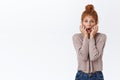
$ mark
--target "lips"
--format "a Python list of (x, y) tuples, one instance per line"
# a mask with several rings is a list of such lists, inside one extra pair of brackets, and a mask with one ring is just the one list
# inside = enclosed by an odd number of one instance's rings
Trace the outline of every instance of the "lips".
[(91, 28), (87, 28), (86, 30), (89, 34), (91, 32)]
[(87, 28), (86, 30), (91, 30), (91, 28)]

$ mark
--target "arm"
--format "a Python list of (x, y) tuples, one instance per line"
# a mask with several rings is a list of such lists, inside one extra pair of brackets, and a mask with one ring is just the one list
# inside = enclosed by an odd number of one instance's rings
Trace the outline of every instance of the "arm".
[(83, 60), (87, 60), (88, 58), (88, 51), (89, 49), (88, 50), (89, 46), (88, 43), (89, 45), (88, 38), (86, 37), (84, 37), (83, 42), (78, 35), (73, 35), (72, 40), (73, 38), (73, 44), (77, 54), (80, 55)]
[(103, 55), (103, 50), (105, 45), (106, 39), (106, 35), (102, 34), (98, 42), (96, 43), (95, 44), (95, 39), (93, 38), (90, 39), (89, 44), (89, 49), (90, 59), (91, 61), (95, 61), (97, 59), (101, 56)]

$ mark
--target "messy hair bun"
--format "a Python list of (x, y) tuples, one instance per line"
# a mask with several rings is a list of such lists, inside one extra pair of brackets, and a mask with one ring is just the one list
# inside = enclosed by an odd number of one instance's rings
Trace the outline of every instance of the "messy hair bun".
[(90, 4), (86, 6), (85, 9), (86, 12), (93, 12), (94, 10), (94, 6), (91, 4)]

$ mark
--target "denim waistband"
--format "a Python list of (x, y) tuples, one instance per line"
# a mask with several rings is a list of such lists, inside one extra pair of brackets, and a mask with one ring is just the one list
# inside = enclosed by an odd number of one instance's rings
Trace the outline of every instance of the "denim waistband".
[(92, 75), (95, 74), (93, 75), (98, 74), (102, 74), (102, 71), (98, 71), (91, 73), (86, 73), (80, 70), (77, 71), (82, 74)]
[(93, 73), (86, 73), (82, 71), (79, 70), (76, 75), (76, 76), (75, 80), (104, 80), (104, 77), (102, 71), (97, 71)]

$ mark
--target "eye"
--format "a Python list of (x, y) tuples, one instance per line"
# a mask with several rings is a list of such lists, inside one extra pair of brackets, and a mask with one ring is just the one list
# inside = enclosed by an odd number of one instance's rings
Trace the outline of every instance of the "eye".
[(89, 22), (94, 23), (96, 22), (92, 20)]
[(84, 22), (89, 22), (86, 20), (84, 20)]

